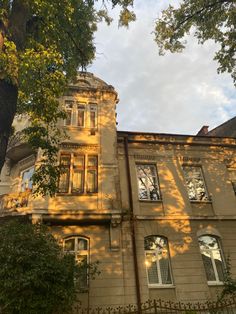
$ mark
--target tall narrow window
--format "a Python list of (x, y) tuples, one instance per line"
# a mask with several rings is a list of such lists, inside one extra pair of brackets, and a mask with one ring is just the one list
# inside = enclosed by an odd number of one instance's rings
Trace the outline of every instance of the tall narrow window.
[(23, 192), (32, 190), (32, 176), (34, 172), (34, 167), (30, 167), (30, 168), (23, 171), (22, 170), (21, 177), (21, 182), (20, 191)]
[(78, 104), (77, 107), (77, 126), (82, 127), (86, 126), (85, 125), (85, 106), (80, 104)]
[(209, 199), (203, 175), (202, 170), (200, 166), (184, 166), (183, 169), (185, 179), (189, 198), (192, 201), (208, 201)]
[(229, 178), (231, 182), (233, 190), (236, 196), (236, 169), (229, 169)]
[(149, 200), (153, 201), (161, 199), (160, 198), (160, 193), (158, 181), (157, 176), (156, 165), (139, 164), (137, 165), (136, 166), (138, 183), (139, 197), (140, 200)]
[(97, 192), (97, 156), (88, 156), (87, 169), (87, 191), (88, 193), (92, 193)]
[(81, 270), (79, 275), (78, 282), (79, 288), (83, 289), (88, 288), (88, 268), (87, 266), (89, 262), (89, 244), (88, 239), (81, 237), (77, 236), (75, 237), (71, 237), (64, 240), (64, 251), (67, 253), (72, 254), (74, 255), (76, 260), (81, 267)]
[(73, 164), (73, 172), (72, 189), (72, 193), (83, 193), (84, 191), (84, 166), (85, 168), (84, 160), (84, 156), (76, 155), (74, 153)]
[(65, 103), (65, 107), (66, 115), (65, 124), (66, 126), (71, 125), (72, 125), (72, 118), (73, 106), (74, 102), (72, 101), (66, 101)]
[(224, 279), (224, 267), (222, 251), (220, 245), (218, 238), (216, 236), (204, 235), (200, 237), (199, 236), (198, 242), (199, 241), (200, 250), (202, 257), (205, 270), (208, 283), (222, 283)]
[(59, 193), (67, 193), (69, 192), (70, 174), (71, 157), (70, 154), (62, 154), (60, 160), (61, 173), (60, 176), (58, 189)]
[(168, 243), (166, 237), (157, 236), (151, 235), (153, 236), (148, 236), (144, 238), (145, 257), (146, 271), (147, 269), (148, 285), (172, 285), (172, 280), (170, 264), (168, 247)]
[(97, 126), (97, 106), (95, 105), (90, 105), (90, 128), (96, 128)]

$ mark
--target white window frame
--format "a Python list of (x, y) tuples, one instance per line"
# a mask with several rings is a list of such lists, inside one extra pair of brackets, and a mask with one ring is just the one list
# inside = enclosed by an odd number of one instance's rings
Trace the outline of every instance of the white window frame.
[[(200, 244), (199, 247), (201, 255), (204, 255), (201, 253), (206, 252), (210, 255), (210, 257), (214, 273), (216, 280), (207, 280), (208, 285), (221, 285), (223, 284), (223, 280), (220, 280), (219, 277), (218, 271), (216, 266), (214, 257), (213, 256), (213, 251), (218, 251), (221, 258), (221, 259), (223, 270), (224, 272), (225, 266), (225, 262), (222, 249), (221, 244), (219, 237), (214, 235), (205, 234), (198, 237), (198, 241), (201, 238), (207, 236), (216, 239), (217, 245), (218, 245), (218, 249), (201, 249)], [(206, 279), (207, 277), (207, 270), (206, 270), (204, 262), (203, 263), (204, 268), (206, 275)]]
[[(210, 196), (209, 195), (205, 180), (204, 174), (201, 165), (182, 165), (183, 171), (185, 182), (186, 187), (189, 200), (191, 201), (189, 202), (210, 202), (211, 200)], [(190, 197), (189, 188), (187, 182), (187, 180), (190, 180), (193, 184), (193, 177), (187, 175), (186, 177), (186, 172), (183, 170), (188, 168), (192, 168), (199, 169), (200, 174), (203, 184), (205, 195), (205, 199), (191, 199)], [(198, 196), (195, 185), (194, 186), (195, 195)]]
[[(158, 257), (158, 253), (162, 251), (163, 250), (157, 249), (159, 248), (146, 250), (144, 247), (145, 252), (145, 262), (146, 274), (149, 288), (150, 287), (173, 287), (173, 278), (172, 274), (170, 257), (169, 250), (168, 240), (167, 238), (163, 236), (153, 235), (153, 237), (158, 237), (165, 240), (166, 242), (166, 253), (168, 256), (168, 270), (170, 273), (170, 275), (171, 283), (167, 284), (168, 283), (163, 283), (163, 279), (162, 277), (160, 264), (158, 260), (158, 258), (156, 258), (156, 266), (159, 282), (157, 283), (150, 283), (149, 278), (147, 263), (147, 259), (146, 257), (148, 254), (152, 254)], [(144, 238), (147, 238), (152, 236), (148, 236)]]
[[(92, 129), (97, 129), (97, 123), (98, 125), (97, 116), (98, 116), (97, 113), (97, 104), (90, 104), (89, 107), (89, 127)], [(95, 112), (95, 125), (93, 128), (91, 125), (91, 112)]]
[[(79, 128), (85, 128), (86, 124), (86, 107), (84, 103), (75, 102), (74, 109), (75, 122), (75, 126)], [(78, 125), (78, 116), (79, 112), (83, 112), (83, 125)]]
[[(63, 239), (63, 251), (66, 253), (71, 254), (75, 256), (75, 260), (78, 261), (78, 255), (81, 256), (86, 256), (86, 264), (89, 265), (90, 261), (90, 242), (88, 238), (81, 236), (77, 235), (79, 236), (70, 236)], [(67, 240), (71, 240), (72, 238), (74, 241), (74, 250), (66, 250), (65, 248), (65, 244)], [(79, 249), (78, 244), (78, 240), (80, 239), (87, 242), (87, 250), (83, 250)], [(89, 276), (88, 267), (87, 270), (87, 275), (86, 273), (87, 279), (87, 284), (88, 285), (84, 286), (79, 287), (83, 289), (88, 289), (89, 285)]]
[[(136, 173), (137, 181), (138, 193), (138, 197), (139, 201), (144, 201), (153, 202), (160, 201), (162, 200), (160, 188), (159, 179), (156, 164), (150, 163), (152, 164), (146, 163), (136, 163)], [(150, 188), (147, 186), (147, 190), (146, 188), (147, 194), (147, 198), (145, 199), (140, 198), (139, 191), (140, 191), (139, 184), (140, 174), (139, 176), (138, 167), (141, 166), (146, 166), (154, 169), (155, 176), (152, 176), (152, 178), (155, 178), (156, 184), (157, 196), (158, 196), (156, 200), (152, 199), (151, 198)], [(147, 182), (148, 184), (147, 179), (146, 181), (146, 185), (148, 185)], [(146, 176), (143, 177), (145, 180), (146, 178)]]
[[(77, 195), (94, 194), (98, 193), (98, 155), (92, 154), (86, 155), (74, 153), (65, 152), (61, 152), (59, 160), (61, 159), (61, 156), (65, 155), (70, 156), (69, 175), (69, 182), (68, 191), (66, 192), (61, 192), (58, 190), (58, 193), (68, 195), (66, 194)], [(74, 166), (74, 162), (75, 156), (78, 156), (83, 157), (84, 161), (83, 170), (83, 175), (82, 182), (83, 186), (81, 192), (74, 192), (73, 190), (73, 186)], [(95, 171), (96, 179), (96, 187), (94, 191), (90, 191), (88, 187), (88, 172), (91, 170)], [(95, 167), (91, 167), (88, 165), (88, 161), (90, 157), (92, 157), (96, 158), (96, 163), (97, 163)], [(59, 189), (60, 182), (60, 178), (59, 177), (58, 185), (58, 189)]]

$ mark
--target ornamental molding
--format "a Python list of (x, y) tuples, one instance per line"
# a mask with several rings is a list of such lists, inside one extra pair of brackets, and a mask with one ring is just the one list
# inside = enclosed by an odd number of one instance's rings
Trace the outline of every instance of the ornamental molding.
[(100, 150), (100, 149), (99, 145), (95, 144), (85, 145), (87, 144), (71, 143), (63, 143), (60, 145), (61, 149), (72, 149), (77, 151), (75, 152), (94, 152), (98, 153)]
[(199, 164), (200, 166), (201, 162), (201, 158), (197, 157), (192, 157), (183, 156), (179, 157), (180, 162), (183, 164)]

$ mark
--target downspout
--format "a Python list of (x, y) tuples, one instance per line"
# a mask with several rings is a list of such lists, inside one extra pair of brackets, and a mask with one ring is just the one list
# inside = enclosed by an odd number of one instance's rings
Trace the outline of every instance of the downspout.
[(130, 211), (130, 220), (129, 218), (131, 233), (132, 244), (133, 254), (133, 260), (134, 268), (135, 282), (136, 294), (138, 310), (138, 313), (142, 314), (141, 305), (141, 300), (140, 285), (138, 267), (137, 253), (137, 249), (135, 233), (135, 225), (134, 208), (133, 204), (132, 187), (131, 180), (130, 167), (128, 151), (128, 136), (124, 136), (124, 147), (125, 151), (126, 167), (127, 174), (128, 188), (129, 203)]

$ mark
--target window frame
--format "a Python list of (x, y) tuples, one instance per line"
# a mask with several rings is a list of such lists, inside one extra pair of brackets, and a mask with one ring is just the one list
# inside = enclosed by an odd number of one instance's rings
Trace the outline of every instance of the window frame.
[[(70, 254), (74, 255), (76, 262), (79, 262), (76, 260), (78, 260), (77, 256), (86, 256), (86, 264), (89, 265), (90, 263), (90, 239), (84, 236), (78, 235), (72, 235), (65, 237), (63, 240), (63, 250), (64, 254)], [(86, 273), (86, 282), (87, 282), (86, 286), (84, 285), (80, 286), (79, 284), (79, 289), (84, 290), (88, 290), (89, 286), (89, 268), (87, 268)], [(71, 240), (72, 238), (74, 241), (74, 250), (66, 250), (65, 248), (65, 244), (67, 240)], [(82, 250), (77, 247), (79, 246), (78, 241), (80, 239), (87, 242), (86, 243), (87, 248), (86, 250)]]
[(20, 193), (23, 193), (28, 191), (32, 191), (33, 189), (33, 184), (31, 189), (28, 188), (23, 191), (22, 189), (23, 175), (23, 174), (28, 171), (32, 169), (33, 169), (33, 173), (31, 177), (28, 181), (27, 185), (27, 187), (29, 182), (30, 182), (33, 175), (35, 171), (35, 165), (31, 165), (33, 166), (30, 166), (20, 171), (20, 178), (19, 189), (18, 189)]
[[(98, 192), (98, 155), (92, 154), (82, 154), (74, 152), (61, 152), (59, 156), (59, 164), (61, 167), (61, 156), (66, 155), (70, 156), (70, 164), (68, 168), (69, 170), (68, 186), (67, 191), (60, 191), (60, 180), (61, 176), (59, 177), (58, 182), (58, 190), (57, 194), (64, 195), (90, 195), (97, 194)], [(94, 191), (89, 190), (88, 187), (88, 171), (89, 173), (91, 167), (88, 166), (88, 161), (90, 157), (95, 157), (96, 159), (96, 167), (93, 167), (93, 171), (95, 171), (95, 174), (96, 178)], [(82, 173), (82, 178), (81, 176), (82, 183), (82, 187), (81, 191), (75, 192), (77, 191), (73, 191), (73, 187), (74, 183), (73, 179), (75, 175), (75, 169), (79, 169)], [(75, 156), (82, 157), (83, 159), (83, 167), (76, 166), (75, 163)]]
[[(224, 281), (224, 279), (222, 280), (220, 280), (220, 278), (215, 261), (215, 260), (213, 256), (213, 251), (218, 251), (219, 254), (221, 258), (223, 276), (226, 269), (226, 265), (222, 247), (221, 240), (219, 236), (210, 234), (204, 234), (198, 237), (199, 250), (202, 258), (203, 265), (205, 272), (206, 277), (208, 285), (223, 285)], [(207, 236), (215, 239), (218, 246), (218, 249), (201, 249), (199, 241), (200, 239)], [(207, 272), (204, 261), (203, 260), (203, 253), (201, 252), (207, 252), (210, 256), (211, 263), (215, 278), (217, 279), (215, 280), (208, 280), (207, 276)]]
[[(151, 235), (144, 237), (144, 246), (145, 266), (147, 279), (148, 287), (153, 288), (157, 287), (161, 288), (165, 288), (172, 287), (174, 286), (172, 270), (171, 263), (171, 259), (170, 255), (168, 238), (164, 236), (158, 235)], [(147, 264), (147, 257), (146, 259), (147, 254), (154, 253), (156, 257), (157, 256), (159, 255), (157, 254), (163, 250), (157, 249), (159, 248), (153, 249), (148, 249), (150, 250), (145, 249), (145, 240), (146, 238), (150, 238), (152, 237), (157, 237), (166, 241), (166, 253), (168, 257), (168, 270), (170, 277), (171, 283), (163, 283), (163, 276), (161, 272), (161, 268), (160, 263), (158, 259), (156, 259), (156, 268), (159, 282), (157, 283), (150, 283)]]
[[(89, 106), (89, 127), (92, 129), (97, 129), (98, 121), (98, 111), (97, 104), (90, 103)], [(91, 113), (94, 112), (95, 114), (95, 122), (94, 120), (95, 126), (91, 126)], [(94, 107), (95, 109), (95, 110), (93, 109)]]
[[(137, 162), (135, 163), (136, 175), (137, 184), (138, 194), (138, 200), (142, 202), (158, 202), (162, 201), (162, 196), (160, 187), (159, 174), (158, 176), (157, 165), (154, 163), (147, 163)], [(155, 172), (155, 176), (157, 193), (157, 199), (151, 199), (150, 194), (150, 188), (147, 189), (147, 194), (148, 198), (146, 199), (142, 199), (140, 198), (139, 179), (140, 177), (138, 173), (138, 166), (147, 166), (154, 167)], [(153, 179), (153, 176), (152, 177)]]
[[(183, 164), (182, 167), (184, 181), (187, 192), (188, 198), (190, 202), (203, 202), (208, 203), (212, 201), (209, 193), (208, 190), (203, 170), (202, 165), (198, 164)], [(187, 182), (187, 179), (191, 179), (191, 183), (193, 179), (193, 177), (188, 176), (186, 177), (185, 173), (184, 168), (192, 168), (199, 169), (200, 171), (201, 178), (203, 183), (204, 190), (206, 199), (191, 199), (190, 197), (189, 190)], [(196, 187), (194, 185), (194, 191), (196, 196), (198, 195), (196, 191)]]

